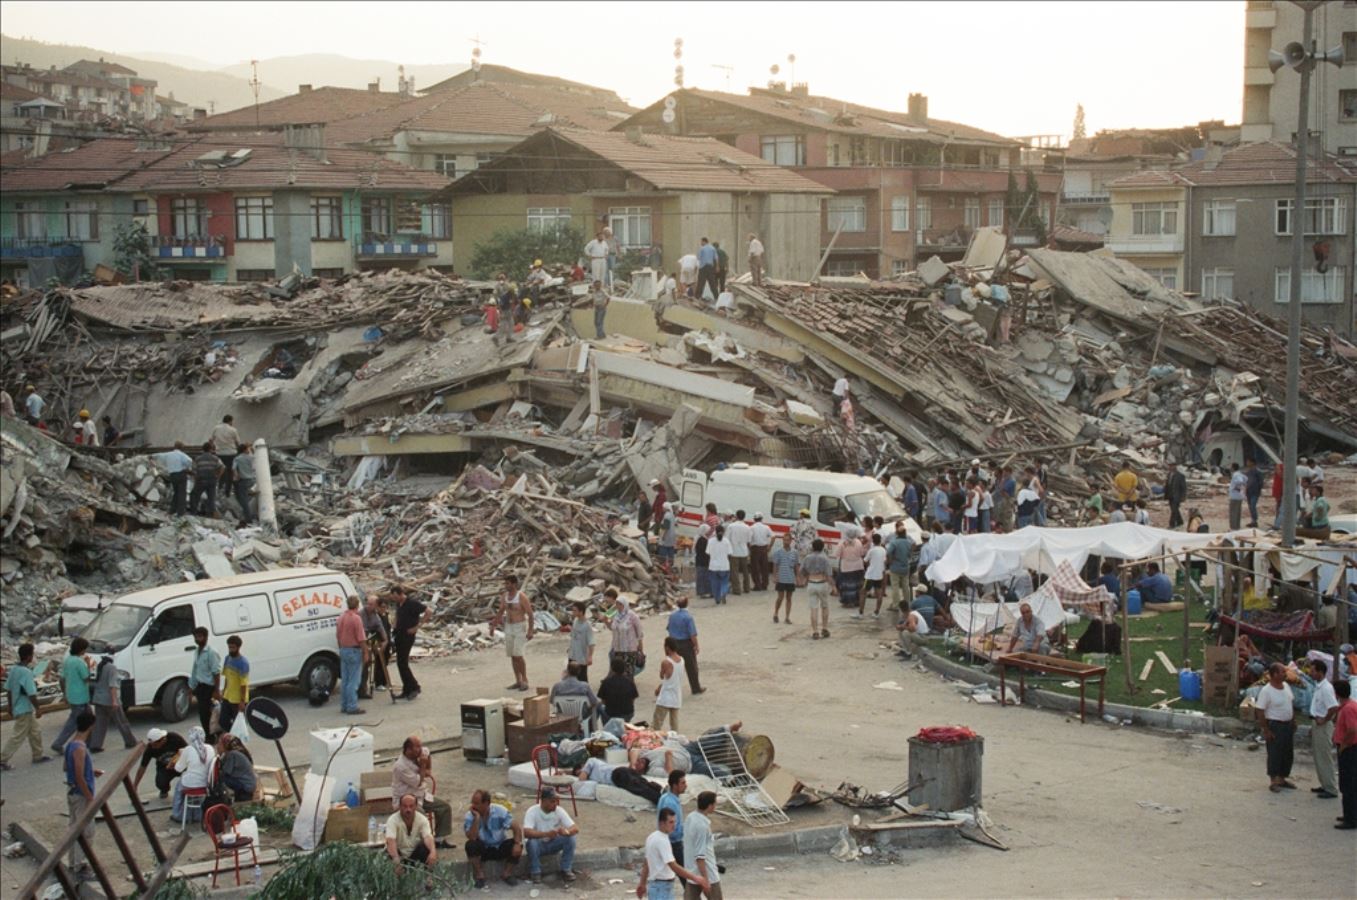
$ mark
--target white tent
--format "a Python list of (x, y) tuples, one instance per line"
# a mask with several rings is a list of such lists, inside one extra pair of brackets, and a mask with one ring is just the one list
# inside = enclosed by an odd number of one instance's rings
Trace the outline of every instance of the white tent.
[(1124, 522), (1083, 528), (1026, 527), (1007, 534), (984, 533), (961, 536), (954, 540), (946, 553), (926, 569), (929, 581), (947, 583), (963, 577), (982, 584), (1001, 580), (1025, 568), (1052, 574), (1063, 560), (1079, 571), (1090, 555), (1118, 559), (1141, 559), (1208, 546), (1220, 540), (1222, 534), (1190, 534)]

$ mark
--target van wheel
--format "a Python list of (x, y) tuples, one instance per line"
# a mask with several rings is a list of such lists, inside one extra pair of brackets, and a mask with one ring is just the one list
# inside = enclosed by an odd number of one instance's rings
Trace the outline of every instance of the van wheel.
[(191, 694), (186, 680), (181, 678), (171, 682), (162, 689), (159, 704), (162, 718), (169, 722), (180, 722), (189, 715)]
[(326, 694), (332, 694), (339, 677), (339, 671), (337, 663), (333, 658), (318, 654), (307, 661), (301, 672), (299, 679), (302, 687), (308, 694), (318, 690)]

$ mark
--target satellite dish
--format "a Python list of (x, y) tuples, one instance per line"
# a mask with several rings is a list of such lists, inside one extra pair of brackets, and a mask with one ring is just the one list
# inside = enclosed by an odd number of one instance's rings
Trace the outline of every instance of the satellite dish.
[(671, 124), (675, 121), (676, 117), (675, 111), (671, 108), (667, 108), (662, 111), (661, 115), (662, 121), (666, 124)]
[(770, 74), (775, 76), (779, 73), (780, 67), (776, 64), (770, 65)]
[(672, 110), (676, 108), (677, 104), (676, 98), (669, 96), (664, 99), (664, 108), (667, 110)]

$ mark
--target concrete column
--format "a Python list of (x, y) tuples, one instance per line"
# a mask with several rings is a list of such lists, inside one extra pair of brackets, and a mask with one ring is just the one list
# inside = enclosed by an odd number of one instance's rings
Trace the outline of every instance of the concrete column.
[(253, 446), (257, 492), (258, 520), (266, 535), (275, 537), (278, 533), (278, 528), (268, 450), (265, 440), (261, 438), (256, 440)]

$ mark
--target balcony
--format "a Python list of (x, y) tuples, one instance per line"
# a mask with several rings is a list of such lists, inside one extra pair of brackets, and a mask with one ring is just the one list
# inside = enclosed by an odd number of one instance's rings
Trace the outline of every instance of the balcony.
[(969, 244), (974, 229), (966, 226), (956, 226), (949, 228), (940, 228), (926, 229), (920, 233), (918, 243), (919, 248), (936, 251), (947, 250), (964, 250)]
[(367, 233), (353, 239), (356, 256), (361, 259), (384, 258), (409, 259), (435, 257), (438, 253), (438, 244), (434, 238), (421, 234), (406, 234), (388, 235), (376, 233)]
[(152, 254), (162, 260), (171, 262), (179, 260), (199, 261), (208, 260), (216, 260), (223, 261), (229, 254), (225, 245), (225, 238), (221, 236), (200, 237), (195, 235), (186, 237), (162, 236), (151, 236)]
[(1116, 254), (1127, 255), (1158, 255), (1181, 254), (1184, 249), (1184, 237), (1180, 234), (1170, 234), (1166, 235), (1140, 236), (1127, 236), (1108, 241), (1106, 246)]
[(1110, 193), (1106, 191), (1089, 191), (1085, 192), (1062, 192), (1060, 202), (1064, 205), (1108, 205), (1110, 201)]
[(0, 238), (0, 258), (8, 260), (20, 260), (36, 258), (71, 257), (83, 257), (81, 245), (66, 238)]

